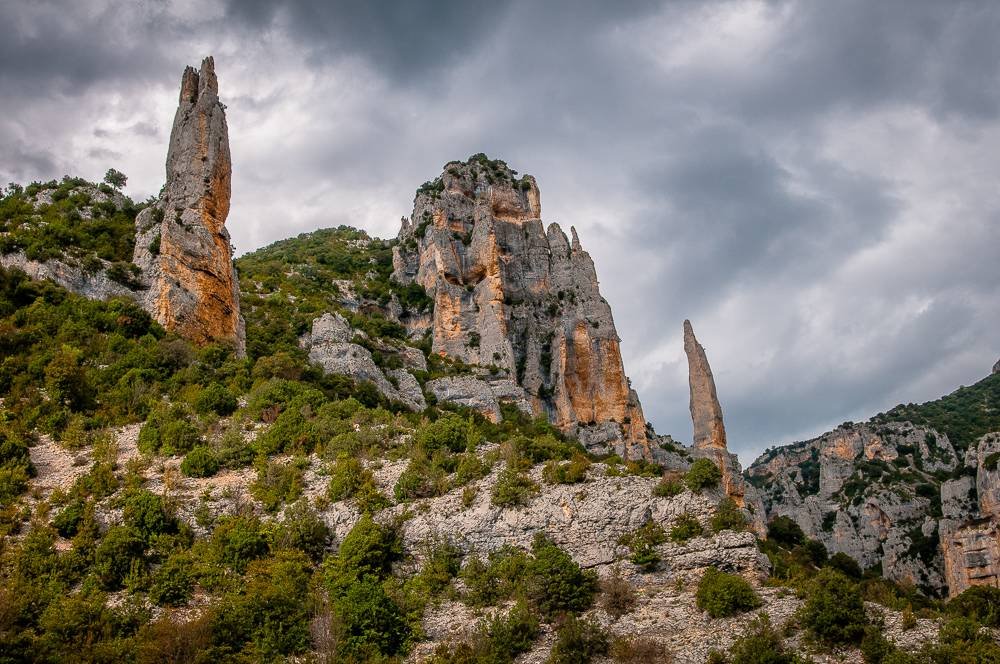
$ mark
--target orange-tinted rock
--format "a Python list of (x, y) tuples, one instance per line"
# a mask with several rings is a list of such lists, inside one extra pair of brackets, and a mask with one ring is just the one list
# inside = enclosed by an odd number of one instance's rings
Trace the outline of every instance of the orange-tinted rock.
[(945, 576), (950, 598), (975, 585), (983, 585), (1000, 587), (1000, 521), (990, 518), (983, 518), (952, 527), (946, 522), (942, 522), (941, 535), (941, 548), (944, 559)]
[(394, 257), (394, 280), (420, 283), (436, 301), (430, 328), (435, 352), (474, 364), (498, 367), (526, 390), (535, 413), (545, 415), (562, 430), (576, 435), (591, 448), (609, 447), (633, 457), (650, 457), (645, 419), (624, 371), (619, 342), (608, 303), (601, 297), (593, 263), (573, 230), (571, 242), (557, 225), (542, 225), (539, 189), (531, 176), (518, 179), (504, 164), (476, 156), (465, 162), (448, 163), (441, 177), (418, 191), (411, 220), (404, 223)]
[(232, 262), (232, 249), (225, 225), (230, 205), (232, 167), (224, 108), (218, 97), (218, 87), (213, 58), (203, 60), (200, 72), (188, 66), (182, 77), (179, 104), (172, 128), (166, 166), (166, 184), (159, 200), (137, 217), (137, 238), (133, 261), (143, 269), (143, 277), (148, 287), (143, 297), (143, 305), (162, 325), (197, 343), (220, 341), (232, 343), (239, 354), (245, 353), (245, 331), (239, 303), (239, 288)]

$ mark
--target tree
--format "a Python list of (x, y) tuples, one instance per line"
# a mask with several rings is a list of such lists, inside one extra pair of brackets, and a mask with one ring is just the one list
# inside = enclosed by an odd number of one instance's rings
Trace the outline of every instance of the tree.
[(104, 182), (118, 190), (122, 189), (126, 184), (127, 180), (127, 176), (123, 173), (113, 168), (109, 168), (104, 177)]

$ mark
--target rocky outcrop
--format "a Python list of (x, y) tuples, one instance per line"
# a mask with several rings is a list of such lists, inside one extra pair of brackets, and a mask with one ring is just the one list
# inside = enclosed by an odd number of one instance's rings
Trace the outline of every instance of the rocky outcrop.
[[(423, 411), (427, 405), (421, 388), (415, 377), (405, 369), (389, 369), (386, 373), (377, 365), (371, 351), (352, 341), (357, 334), (339, 313), (327, 313), (313, 321), (311, 333), (301, 340), (301, 345), (308, 350), (310, 361), (318, 365), (327, 373), (348, 376), (356, 381), (371, 383), (387, 400), (400, 402), (412, 411)], [(405, 354), (412, 357), (412, 351)]]
[(143, 306), (165, 327), (197, 343), (224, 341), (232, 343), (240, 356), (245, 353), (244, 323), (240, 314), (239, 287), (233, 264), (230, 237), (224, 225), (229, 212), (232, 168), (224, 107), (218, 96), (218, 85), (213, 58), (204, 59), (200, 69), (186, 68), (182, 77), (179, 104), (172, 127), (166, 165), (166, 183), (159, 199), (136, 218), (137, 234), (133, 262), (141, 268), (147, 288), (142, 297)]
[(19, 251), (4, 255), (0, 253), (0, 267), (20, 270), (26, 273), (30, 278), (51, 281), (70, 291), (87, 298), (104, 300), (119, 296), (135, 300), (140, 296), (132, 289), (110, 278), (108, 272), (109, 265), (104, 261), (102, 268), (94, 271), (89, 271), (80, 266), (61, 259), (52, 259), (42, 262), (28, 259), (24, 252)]
[(524, 390), (512, 380), (504, 378), (485, 379), (472, 376), (453, 376), (435, 379), (427, 383), (427, 388), (439, 403), (452, 403), (471, 408), (482, 414), (495, 423), (502, 420), (500, 404), (506, 402), (514, 404), (517, 408), (529, 416), (533, 414)]
[(763, 504), (753, 487), (747, 487), (736, 456), (728, 452), (724, 422), (713, 375), (704, 349), (695, 337), (691, 323), (686, 319), (683, 324), (684, 336), (684, 347), (689, 367), (690, 409), (693, 426), (693, 443), (691, 452), (694, 456), (711, 459), (722, 471), (722, 484), (727, 495), (738, 505), (748, 510), (755, 530), (763, 535), (765, 511)]
[(996, 374), (1000, 373), (1000, 360), (998, 360), (994, 365), (992, 369), (992, 374)]
[[(402, 284), (419, 283), (434, 300), (434, 311), (426, 329), (432, 334), (434, 352), (472, 364), (498, 367), (526, 391), (534, 414), (544, 414), (564, 432), (586, 441), (595, 452), (613, 449), (626, 457), (651, 457), (642, 408), (625, 375), (618, 337), (608, 303), (601, 297), (593, 261), (581, 245), (574, 228), (569, 240), (557, 224), (543, 225), (538, 187), (531, 175), (520, 178), (503, 163), (478, 155), (465, 162), (450, 162), (440, 177), (418, 189), (411, 218), (404, 221), (394, 253), (394, 280)], [(408, 325), (414, 335), (424, 331)]]

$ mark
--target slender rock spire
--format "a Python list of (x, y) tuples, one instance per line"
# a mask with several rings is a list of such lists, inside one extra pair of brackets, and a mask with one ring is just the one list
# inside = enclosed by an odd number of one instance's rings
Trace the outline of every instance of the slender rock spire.
[(709, 448), (726, 449), (727, 442), (721, 407), (718, 400), (714, 379), (704, 349), (697, 340), (689, 320), (684, 320), (684, 346), (689, 365), (690, 409), (693, 425), (693, 444), (695, 448)]

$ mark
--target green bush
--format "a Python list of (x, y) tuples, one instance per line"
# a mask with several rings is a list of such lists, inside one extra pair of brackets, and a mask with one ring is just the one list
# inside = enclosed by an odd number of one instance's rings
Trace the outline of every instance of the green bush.
[(525, 587), (528, 597), (544, 618), (551, 619), (561, 613), (577, 613), (586, 610), (592, 603), (598, 586), (596, 573), (591, 570), (582, 570), (569, 554), (562, 550), (544, 535), (537, 534), (533, 543), (532, 554), (525, 571)]
[(120, 589), (131, 569), (134, 561), (142, 562), (145, 547), (143, 535), (136, 528), (127, 526), (116, 526), (109, 529), (94, 552), (93, 570), (102, 587), (108, 590), (115, 590)]
[(665, 475), (653, 489), (653, 495), (659, 497), (663, 497), (667, 498), (674, 497), (680, 494), (684, 491), (684, 484), (679, 480)]
[(338, 651), (346, 661), (371, 661), (401, 653), (410, 638), (410, 628), (401, 609), (386, 593), (381, 583), (373, 577), (364, 577), (347, 587), (333, 604), (342, 631)]
[(694, 461), (685, 476), (685, 483), (691, 491), (696, 492), (718, 485), (722, 477), (721, 471), (715, 463), (708, 459), (701, 458)]
[(806, 664), (811, 661), (786, 650), (782, 637), (773, 626), (767, 613), (763, 613), (750, 623), (747, 631), (735, 641), (728, 654), (728, 664)]
[(273, 533), (273, 549), (296, 549), (304, 553), (315, 563), (321, 561), (331, 540), (331, 532), (322, 517), (310, 506), (307, 499), (301, 498), (285, 509), (282, 515), (282, 519), (277, 525)]
[(583, 453), (576, 452), (570, 461), (564, 462), (553, 460), (548, 461), (543, 470), (543, 479), (550, 484), (573, 484), (585, 481), (587, 472), (591, 466), (591, 462)]
[(799, 613), (800, 622), (817, 639), (832, 644), (851, 643), (861, 638), (867, 621), (863, 601), (857, 586), (840, 573), (829, 568), (824, 568), (810, 581), (806, 594), (806, 599)]
[(335, 588), (344, 587), (356, 579), (365, 576), (385, 577), (391, 570), (392, 563), (402, 557), (402, 541), (395, 527), (379, 525), (366, 513), (359, 520), (342, 542), (336, 558), (328, 559), (324, 564), (328, 583)]
[(447, 474), (445, 470), (424, 456), (417, 456), (411, 460), (407, 467), (400, 476), (394, 486), (394, 495), (398, 501), (402, 501), (433, 497), (442, 495), (448, 490)]
[(490, 553), (486, 561), (471, 553), (460, 573), (467, 589), (464, 601), (475, 607), (491, 606), (502, 600), (512, 598), (522, 586), (528, 564), (528, 556), (523, 550), (509, 546), (504, 546)]
[(768, 539), (772, 540), (784, 547), (790, 549), (805, 542), (806, 538), (802, 529), (791, 517), (785, 516), (778, 516), (771, 520), (768, 525)]
[(526, 505), (539, 491), (539, 486), (526, 475), (511, 468), (506, 468), (499, 475), (491, 493), (492, 504), (499, 507), (512, 507)]
[(260, 459), (257, 464), (257, 478), (250, 488), (252, 495), (261, 502), (266, 511), (275, 512), (283, 504), (293, 502), (301, 495), (304, 488), (303, 470), (309, 461), (301, 456), (288, 461)]
[(186, 604), (192, 596), (193, 588), (193, 581), (190, 571), (192, 562), (186, 554), (176, 554), (169, 557), (153, 575), (149, 593), (150, 600), (154, 603), (161, 606), (180, 606)]
[(718, 618), (731, 616), (757, 608), (762, 605), (761, 599), (751, 585), (741, 576), (722, 572), (714, 568), (708, 568), (699, 582), (696, 594), (696, 602), (699, 609), (705, 611), (711, 618)]
[(371, 476), (371, 472), (364, 468), (360, 460), (346, 453), (341, 453), (330, 470), (330, 479), (327, 490), (327, 497), (334, 502), (345, 500), (354, 496), (365, 481)]
[(147, 542), (155, 535), (177, 532), (177, 521), (168, 513), (162, 497), (147, 490), (130, 490), (122, 498), (124, 524), (136, 532)]
[(746, 526), (746, 518), (742, 511), (731, 498), (727, 496), (719, 501), (716, 511), (711, 520), (711, 525), (713, 532), (718, 533), (724, 530), (743, 531)]
[(449, 413), (419, 428), (414, 435), (414, 439), (417, 444), (429, 453), (439, 449), (443, 449), (452, 452), (473, 451), (478, 441), (478, 437), (474, 425), (469, 421), (456, 414)]
[(517, 602), (506, 615), (498, 613), (491, 619), (480, 623), (470, 643), (444, 643), (438, 646), (429, 661), (432, 664), (508, 664), (513, 662), (518, 655), (528, 652), (540, 633), (538, 620), (522, 602)]
[(171, 455), (186, 453), (201, 442), (201, 437), (198, 428), (192, 423), (187, 408), (180, 403), (170, 407), (162, 406), (152, 412), (140, 430), (138, 441), (138, 448), (145, 453)]
[(826, 565), (850, 578), (856, 580), (860, 580), (863, 575), (863, 571), (858, 563), (851, 557), (845, 553), (841, 552), (837, 552), (828, 558)]
[(27, 445), (21, 438), (0, 427), (0, 508), (5, 507), (14, 501), (27, 487), (29, 478), (34, 475), (34, 469), (31, 463)]
[(551, 664), (584, 664), (591, 661), (595, 657), (608, 654), (610, 646), (610, 640), (606, 632), (596, 623), (590, 620), (583, 620), (570, 615), (559, 626), (556, 633), (556, 639), (547, 662)]
[(674, 523), (669, 534), (669, 539), (673, 542), (681, 544), (685, 543), (694, 537), (699, 536), (703, 534), (703, 529), (699, 521), (691, 514), (686, 513), (679, 516)]
[(200, 478), (209, 477), (215, 475), (219, 469), (219, 463), (215, 455), (210, 448), (204, 445), (198, 445), (185, 455), (180, 466), (181, 473), (186, 476)]
[(262, 529), (260, 521), (254, 517), (244, 516), (222, 517), (212, 533), (212, 547), (220, 561), (241, 573), (245, 571), (248, 564), (252, 561), (267, 555), (269, 551), (268, 541)]
[(667, 538), (666, 533), (660, 524), (653, 521), (647, 521), (635, 531), (621, 537), (618, 543), (629, 547), (631, 554), (630, 561), (645, 571), (650, 572), (657, 568), (661, 559), (655, 547), (665, 542)]
[(949, 614), (969, 618), (989, 627), (994, 628), (1000, 628), (1000, 589), (988, 586), (972, 586), (957, 596), (950, 600), (946, 606), (946, 610)]
[(194, 405), (196, 412), (203, 414), (213, 413), (222, 416), (227, 416), (232, 414), (236, 409), (238, 405), (237, 398), (223, 385), (219, 383), (211, 383), (199, 392)]
[(52, 525), (61, 536), (67, 538), (75, 535), (83, 518), (86, 507), (86, 502), (78, 498), (73, 500), (55, 515), (52, 521)]

